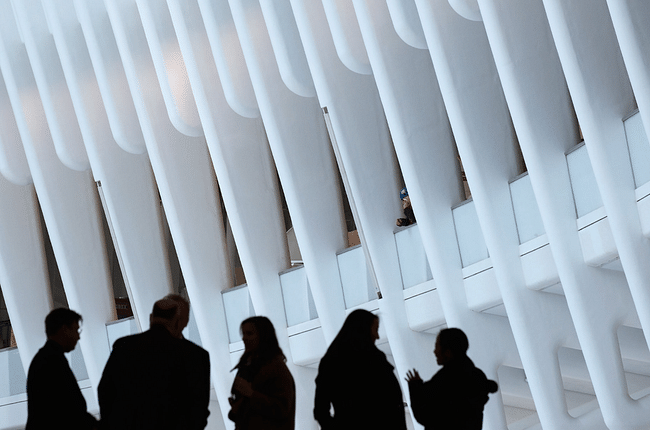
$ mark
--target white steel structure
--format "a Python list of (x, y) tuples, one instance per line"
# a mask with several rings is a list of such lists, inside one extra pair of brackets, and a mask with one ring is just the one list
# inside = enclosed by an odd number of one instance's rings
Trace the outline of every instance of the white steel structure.
[[(432, 352), (436, 333), (445, 326), (462, 327), (470, 339), (469, 355), (501, 388), (486, 406), (485, 429), (624, 430), (650, 429), (650, 193), (650, 19), (650, 1), (641, 0), (0, 0), (0, 251), (0, 287), (17, 346), (0, 351), (0, 430), (23, 428), (26, 418), (25, 371), (45, 339), (42, 320), (52, 307), (65, 302), (84, 316), (82, 339), (71, 360), (92, 412), (98, 413), (95, 389), (115, 338), (146, 329), (152, 302), (184, 283), (194, 313), (188, 336), (210, 351), (214, 400), (209, 428), (233, 429), (226, 416), (233, 366), (243, 350), (238, 324), (250, 314), (266, 315), (273, 321), (298, 388), (297, 429), (318, 429), (311, 415), (317, 363), (350, 310), (361, 307), (380, 314), (381, 347), (388, 355), (401, 381), (412, 367), (428, 378), (437, 370)], [(418, 224), (396, 229), (394, 220), (401, 216), (400, 189), (407, 185)], [(117, 321), (114, 297), (119, 277), (135, 318)], [(351, 211), (361, 245), (353, 245), (346, 217)], [(420, 428), (405, 406), (409, 427)]]

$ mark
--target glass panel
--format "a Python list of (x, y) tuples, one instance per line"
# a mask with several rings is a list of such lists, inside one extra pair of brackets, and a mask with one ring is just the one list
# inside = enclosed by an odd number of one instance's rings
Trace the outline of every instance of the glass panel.
[(520, 244), (526, 242), (544, 234), (545, 232), (541, 217), (532, 187), (529, 176), (526, 174), (510, 184), (511, 197), (518, 230)]
[(364, 253), (361, 246), (357, 246), (349, 249), (337, 256), (338, 263), (346, 308), (348, 309), (377, 298), (367, 266)]
[(588, 155), (586, 146), (584, 145), (566, 155), (576, 210), (578, 218), (591, 212), (599, 208), (603, 205), (593, 170)]
[(304, 266), (297, 269), (280, 274), (280, 280), (282, 289), (287, 325), (291, 326), (305, 322), (314, 319), (318, 317), (312, 295), (311, 294), (306, 272)]
[(488, 250), (484, 240), (473, 200), (457, 207), (452, 210), (458, 243), (463, 267), (466, 267), (483, 260), (489, 257)]
[(431, 271), (423, 245), (418, 225), (415, 224), (395, 233), (395, 238), (403, 285), (403, 288), (406, 289), (425, 282), (432, 279)]
[(229, 338), (231, 343), (237, 342), (242, 340), (239, 328), (242, 321), (255, 314), (247, 286), (244, 286), (222, 292)]
[(650, 144), (639, 113), (637, 113), (624, 121), (626, 135), (635, 182), (637, 188), (650, 181)]

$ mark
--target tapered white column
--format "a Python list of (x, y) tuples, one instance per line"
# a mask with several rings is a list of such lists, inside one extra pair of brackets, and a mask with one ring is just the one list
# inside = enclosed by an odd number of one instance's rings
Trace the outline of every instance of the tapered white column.
[[(230, 0), (229, 3), (273, 156), (292, 219), (293, 226), (310, 282), (315, 282), (314, 296), (320, 296), (317, 302), (329, 304), (324, 308), (327, 336), (331, 338), (337, 318), (332, 311), (340, 311), (343, 300), (333, 272), (336, 260), (335, 251), (346, 246), (346, 233), (335, 161), (327, 136), (325, 125), (288, 0), (276, 2), (251, 0)], [(313, 405), (314, 371), (290, 367), (298, 386), (297, 420), (307, 428), (315, 427), (312, 411)], [(257, 312), (266, 312), (276, 325), (284, 325), (278, 333), (286, 333), (279, 282), (277, 287), (258, 290), (250, 285), (250, 293)], [(329, 289), (330, 298), (325, 297), (325, 288)], [(315, 263), (322, 258), (322, 265), (309, 265)], [(331, 280), (326, 288), (326, 279)], [(326, 267), (330, 268), (320, 273)]]
[(38, 206), (33, 185), (14, 185), (4, 177), (0, 177), (0, 285), (20, 354), (23, 369), (27, 372), (32, 359), (46, 341), (44, 321), (52, 306), (51, 294), (49, 288), (46, 262), (43, 247)]
[[(362, 20), (365, 42), (391, 131), (391, 135), (413, 206), (419, 228), (448, 326), (463, 328), (470, 340), (472, 358), (492, 379), (496, 379), (496, 370), (503, 362), (519, 367), (516, 346), (506, 319), (492, 315), (476, 313), (468, 308), (459, 253), (456, 243), (455, 230), (451, 207), (464, 199), (456, 149), (446, 112), (428, 51), (407, 46), (392, 25), (387, 5), (373, 3), (372, 7), (367, 7), (368, 15)], [(505, 420), (501, 396), (491, 396), (484, 422), (492, 428), (505, 428)], [(416, 22), (403, 22), (402, 25), (413, 29), (407, 34), (417, 34), (420, 23), (416, 16)], [(434, 356), (428, 355), (429, 368), (420, 369), (421, 374), (430, 374), (435, 363)]]
[(229, 2), (270, 145), (291, 216), (294, 229), (326, 339), (333, 339), (344, 318), (343, 298), (337, 273), (336, 252), (348, 246), (336, 165), (321, 111), (289, 1), (234, 0)]
[[(157, 191), (147, 154), (134, 155), (128, 153), (118, 146), (113, 137), (93, 68), (81, 27), (77, 25), (76, 15), (69, 12), (75, 9), (73, 0), (66, 0), (59, 2), (47, 2), (43, 3), (59, 54), (89, 158), (94, 179), (100, 182), (107, 208), (107, 217), (116, 238), (115, 247), (120, 259), (129, 297), (140, 328), (145, 331), (149, 326), (149, 314), (155, 301), (172, 291), (169, 263), (166, 246), (163, 235), (162, 215)], [(89, 5), (79, 4), (84, 9)]]
[[(624, 411), (617, 399), (625, 388), (625, 380), (620, 378), (623, 372), (617, 348), (612, 350), (609, 345), (616, 342), (616, 329), (618, 321), (635, 311), (623, 275), (589, 267), (584, 262), (575, 220), (575, 212), (566, 162), (565, 153), (578, 139), (573, 110), (544, 10), (540, 1), (526, 5), (516, 2), (497, 2), (490, 0), (480, 0), (487, 32), (520, 141), (556, 265), (601, 408), (605, 414), (611, 409)], [(573, 423), (571, 428), (593, 428), (596, 424), (587, 417), (581, 417), (581, 423)], [(602, 317), (595, 320), (589, 315), (597, 308)], [(515, 68), (509, 58), (521, 59)], [(587, 307), (584, 297), (592, 297)], [(603, 338), (609, 338), (610, 342), (603, 342)], [(623, 422), (619, 415), (615, 420)], [(619, 301), (620, 306), (611, 306)]]
[(0, 285), (18, 347), (23, 368), (27, 371), (32, 358), (45, 341), (44, 320), (52, 306), (52, 301), (48, 281), (47, 267), (43, 245), (40, 217), (37, 199), (16, 122), (4, 82), (0, 77), (0, 161), (0, 250)]
[(636, 101), (646, 130), (650, 130), (650, 47), (647, 42), (650, 38), (650, 29), (647, 24), (650, 17), (650, 3), (640, 0), (606, 0), (618, 42), (635, 96)]
[[(404, 375), (409, 368), (426, 366), (431, 357), (424, 349), (420, 350), (415, 346), (427, 343), (426, 337), (409, 329), (403, 301), (403, 295), (396, 250), (392, 233), (394, 220), (398, 216), (399, 202), (395, 197), (401, 185), (398, 181), (397, 165), (376, 86), (372, 75), (358, 73), (345, 67), (338, 56), (324, 9), (320, 0), (292, 0), (293, 8), (304, 45), (320, 103), (327, 108), (345, 172), (359, 218), (356, 220), (365, 240), (383, 297), (379, 302), (382, 325), (385, 329), (399, 374)], [(394, 266), (398, 269), (394, 271), (383, 270)]]
[[(150, 55), (149, 38), (162, 37), (152, 25), (159, 22), (147, 21), (147, 33), (143, 28), (136, 2), (127, 0), (120, 2), (104, 2), (107, 10), (131, 90), (178, 257), (203, 345), (210, 352), (212, 375), (215, 386), (220, 387), (218, 373), (230, 364), (230, 360), (223, 353), (228, 341), (221, 291), (232, 286), (233, 281), (229, 264), (217, 187), (204, 138), (187, 136), (177, 129), (170, 118), (169, 106), (165, 102), (158, 78), (187, 80), (186, 75), (158, 70)], [(182, 58), (175, 45), (171, 44), (166, 54)], [(160, 18), (169, 25), (170, 21), (167, 9), (163, 7)], [(192, 126), (194, 134), (198, 125), (188, 121), (181, 128), (188, 133), (184, 126)], [(181, 103), (186, 98), (178, 97), (175, 103)], [(185, 81), (184, 91), (191, 90)], [(214, 416), (210, 419), (220, 420), (224, 417)], [(168, 32), (165, 37), (174, 36)], [(141, 3), (142, 8), (149, 6)]]
[[(527, 290), (519, 256), (519, 242), (510, 198), (509, 181), (521, 172), (516, 141), (501, 88), (497, 83), (498, 77), (482, 23), (469, 21), (456, 14), (446, 1), (430, 0), (416, 0), (430, 51), (458, 148), (465, 169), (479, 219), (507, 313), (542, 425), (552, 428), (569, 428), (569, 421), (555, 348), (574, 333), (564, 298)], [(564, 322), (561, 329), (557, 323), (558, 318)]]
[[(43, 65), (43, 49), (51, 55), (57, 51), (52, 43), (42, 39), (47, 29), (40, 4), (21, 2), (12, 5), (20, 22), (25, 45), (20, 41), (16, 24), (7, 22), (1, 28), (2, 47), (0, 57), (0, 64), (29, 165), (70, 307), (84, 316), (84, 333), (80, 342), (90, 380), (96, 386), (109, 351), (105, 336), (105, 323), (115, 318), (115, 307), (109, 275), (99, 199), (90, 171), (74, 171), (64, 165), (62, 159), (76, 168), (83, 168), (87, 159), (74, 113), (68, 110), (65, 100), (69, 95), (57, 58), (51, 59), (46, 69)], [(49, 99), (44, 105), (41, 101), (40, 94), (47, 94), (46, 99), (55, 95), (62, 98), (60, 110)], [(5, 1), (4, 7), (7, 11), (11, 6)], [(36, 21), (28, 26), (30, 16)], [(54, 139), (66, 141), (55, 145)], [(32, 74), (31, 63), (37, 72)], [(50, 135), (50, 126), (56, 131)]]
[[(227, 4), (220, 10), (218, 4), (202, 5), (208, 9), (202, 18), (197, 0), (173, 0), (168, 3), (190, 80), (226, 210), (231, 216), (229, 220), (249, 287), (254, 284), (260, 289), (277, 288), (279, 271), (287, 267), (289, 258), (277, 176), (260, 117), (247, 118), (234, 111), (227, 101), (225, 87), (229, 87), (231, 103), (242, 113), (259, 114), (253, 97), (252, 102), (230, 85), (232, 81), (222, 77), (233, 75), (242, 83), (249, 82), (246, 68), (231, 59), (242, 55), (235, 34), (222, 36), (230, 40), (230, 44), (223, 46), (218, 26), (210, 27), (213, 32), (207, 33), (203, 21), (215, 24), (216, 15), (223, 24), (230, 13)], [(222, 415), (226, 417), (230, 409), (228, 399), (234, 376), (229, 365), (230, 355), (227, 339), (218, 346), (225, 364), (215, 373), (214, 380)], [(233, 428), (235, 424), (226, 419), (227, 428)], [(217, 64), (227, 69), (218, 70)], [(212, 52), (219, 56), (216, 62)]]
[[(585, 141), (591, 162), (625, 274), (646, 339), (650, 339), (650, 322), (648, 280), (650, 268), (647, 264), (650, 254), (650, 242), (643, 236), (637, 209), (631, 170), (622, 119), (633, 110), (634, 100), (605, 2), (588, 2), (580, 1), (567, 4), (551, 0), (544, 3), (550, 26)], [(610, 376), (616, 391), (603, 391), (601, 395), (611, 395), (611, 400), (601, 405), (604, 418), (610, 428), (633, 428), (648, 420), (647, 413), (640, 412), (641, 404), (634, 405), (626, 394), (626, 384), (621, 371)], [(597, 373), (605, 375), (604, 368), (592, 370), (592, 378), (598, 378)], [(621, 361), (617, 353), (611, 360)]]

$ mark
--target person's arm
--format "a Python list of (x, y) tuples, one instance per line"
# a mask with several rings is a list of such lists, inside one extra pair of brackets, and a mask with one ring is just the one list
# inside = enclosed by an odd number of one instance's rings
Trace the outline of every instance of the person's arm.
[(433, 380), (424, 383), (417, 371), (408, 371), (406, 379), (408, 383), (410, 400), (411, 400), (411, 408), (413, 415), (417, 422), (425, 426), (432, 426), (435, 422), (435, 416), (437, 409), (435, 390), (433, 386)]
[(331, 394), (329, 382), (319, 370), (319, 374), (316, 379), (315, 401), (314, 408), (314, 417), (321, 427), (323, 429), (331, 428), (334, 420), (330, 413), (331, 405)]

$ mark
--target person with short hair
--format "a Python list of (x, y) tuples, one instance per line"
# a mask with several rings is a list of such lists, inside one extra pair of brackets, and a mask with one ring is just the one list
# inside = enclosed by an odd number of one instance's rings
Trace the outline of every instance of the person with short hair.
[(428, 381), (424, 383), (416, 369), (407, 372), (412, 411), (415, 418), (419, 423), (425, 426), (425, 430), (445, 430), (449, 429), (466, 430), (478, 430), (482, 428), (484, 406), (489, 399), (488, 394), (498, 391), (498, 386), (496, 382), (488, 379), (482, 371), (476, 367), (467, 355), (469, 344), (467, 337), (461, 329), (455, 328), (448, 328), (440, 331), (437, 338), (434, 353), (438, 364), (444, 366)]
[(47, 341), (34, 357), (29, 367), (27, 379), (27, 398), (28, 416), (25, 430), (35, 430), (61, 428), (76, 430), (91, 430), (97, 428), (97, 421), (94, 416), (87, 412), (87, 405), (76, 379), (64, 354), (74, 349), (80, 337), (82, 317), (77, 312), (64, 308), (58, 308), (50, 312), (45, 319), (45, 329)]
[(182, 332), (189, 320), (189, 303), (180, 296), (168, 296), (155, 303), (150, 318), (150, 329), (142, 333), (121, 338), (114, 343), (111, 355), (104, 369), (98, 388), (98, 398), (102, 420), (101, 424), (102, 430), (199, 430), (205, 428), (207, 424), (210, 390), (210, 365), (208, 352), (182, 337)]

